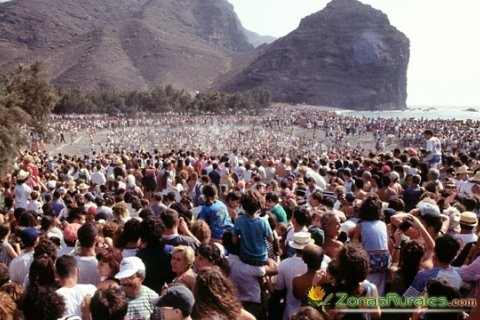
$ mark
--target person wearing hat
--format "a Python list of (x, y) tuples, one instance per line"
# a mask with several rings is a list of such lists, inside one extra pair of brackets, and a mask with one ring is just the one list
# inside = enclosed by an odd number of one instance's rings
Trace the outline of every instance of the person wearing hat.
[(275, 290), (278, 291), (287, 290), (285, 308), (283, 315), (284, 320), (288, 319), (290, 315), (294, 313), (301, 305), (301, 301), (293, 296), (293, 287), (292, 285), (294, 277), (298, 276), (307, 272), (307, 266), (303, 260), (302, 261), (303, 250), (307, 245), (315, 243), (311, 236), (312, 235), (308, 232), (298, 232), (293, 234), (293, 239), (289, 241), (288, 245), (295, 250), (295, 255), (280, 262), (278, 269), (278, 274), (274, 286)]
[(468, 174), (469, 174), (472, 172), (468, 169), (470, 168), (466, 165), (462, 165), (455, 170), (455, 178), (452, 180), (456, 183), (456, 187), (459, 189), (463, 183), (464, 182), (469, 180)]
[(32, 191), (31, 187), (26, 183), (30, 175), (30, 171), (21, 170), (17, 173), (16, 180), (16, 185), (14, 190), (15, 196), (15, 208), (23, 208), (27, 210), (29, 205), (30, 195)]
[(81, 182), (83, 183), (80, 183), (77, 187), (78, 191), (79, 189), (80, 194), (84, 195), (88, 192), (89, 188), (89, 186), (85, 183)]
[(21, 231), (20, 236), (21, 240), (25, 247), (21, 254), (17, 257), (12, 260), (9, 267), (10, 277), (11, 280), (21, 284), (23, 284), (25, 278), (29, 272), (30, 266), (33, 260), (34, 247), (38, 244), (39, 240), (39, 232), (34, 228), (29, 227)]
[(184, 285), (179, 284), (171, 287), (166, 290), (162, 296), (155, 301), (155, 312), (153, 316), (152, 314), (152, 319), (160, 319), (157, 315), (159, 312), (162, 320), (192, 320), (191, 315), (193, 310), (194, 302), (194, 297), (192, 292)]
[(453, 237), (460, 243), (461, 249), (467, 244), (473, 242), (475, 242), (479, 239), (475, 232), (476, 227), (478, 224), (478, 220), (477, 216), (474, 212), (466, 211), (461, 213), (459, 222), (460, 228), (460, 233), (455, 234)]
[(154, 309), (154, 305), (155, 299), (159, 297), (156, 292), (142, 284), (145, 279), (146, 270), (145, 265), (141, 259), (137, 257), (128, 257), (121, 260), (119, 271), (115, 276), (120, 282), (128, 301), (128, 309), (126, 319), (150, 319)]
[(473, 177), (469, 180), (463, 182), (458, 189), (458, 193), (460, 196), (467, 197), (473, 197), (480, 194), (480, 170), (478, 170)]

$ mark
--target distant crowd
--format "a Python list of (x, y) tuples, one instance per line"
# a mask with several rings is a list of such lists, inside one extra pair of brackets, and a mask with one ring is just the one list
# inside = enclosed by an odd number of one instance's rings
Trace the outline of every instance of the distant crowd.
[[(478, 151), (479, 122), (374, 119), (345, 117), (334, 112), (305, 109), (288, 112), (285, 106), (257, 119), (247, 115), (225, 116), (195, 116), (172, 114), (135, 118), (94, 116), (54, 117), (51, 130), (65, 135), (90, 133), (94, 145), (97, 132), (106, 132), (108, 143), (83, 155), (27, 151), (19, 158), (11, 172), (1, 179), (0, 230), (0, 319), (166, 319), (480, 319), (480, 245), (478, 223), (480, 208), (480, 155)], [(450, 304), (397, 305), (392, 301), (383, 306), (366, 303), (396, 293), (400, 298), (435, 297)], [(350, 136), (371, 136), (376, 150), (347, 145)], [(390, 136), (398, 142), (391, 151), (379, 144)], [(341, 305), (342, 294), (359, 301), (356, 305)], [(316, 131), (322, 131), (328, 142), (320, 142)]]

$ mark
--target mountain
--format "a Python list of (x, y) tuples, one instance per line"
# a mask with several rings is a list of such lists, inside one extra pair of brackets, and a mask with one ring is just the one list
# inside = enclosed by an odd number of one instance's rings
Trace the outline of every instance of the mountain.
[(264, 44), (269, 44), (275, 41), (277, 38), (272, 36), (262, 35), (246, 29), (244, 29), (244, 33), (249, 43), (253, 45), (255, 48), (260, 46)]
[(224, 0), (81, 0), (17, 0), (0, 4), (0, 69), (5, 70), (20, 62), (28, 63), (38, 59), (44, 60), (53, 84), (63, 87), (104, 88), (143, 88), (158, 84), (169, 84), (193, 90), (208, 88), (213, 80), (223, 73), (229, 71), (236, 54), (254, 49), (247, 39), (231, 4)]
[(229, 78), (216, 83), (221, 89), (229, 91), (240, 91), (260, 87), (271, 90), (274, 100), (295, 103), (304, 103), (367, 110), (378, 110), (406, 108), (406, 77), (409, 58), (409, 40), (405, 35), (392, 26), (384, 13), (355, 0), (332, 0), (323, 10), (304, 18), (297, 29), (286, 36), (277, 40), (268, 47), (242, 70), (229, 74)]
[(43, 59), (52, 82), (56, 87), (94, 89), (145, 89), (153, 86), (170, 84), (190, 91), (209, 90), (241, 91), (259, 87), (269, 89), (276, 101), (322, 105), (368, 110), (406, 108), (406, 74), (409, 57), (409, 39), (392, 25), (385, 14), (356, 0), (333, 0), (321, 11), (304, 18), (296, 30), (270, 44), (261, 44), (273, 40), (246, 30), (241, 24), (231, 4), (225, 0), (14, 0), (0, 4), (0, 71), (5, 71), (20, 63), (28, 63)]

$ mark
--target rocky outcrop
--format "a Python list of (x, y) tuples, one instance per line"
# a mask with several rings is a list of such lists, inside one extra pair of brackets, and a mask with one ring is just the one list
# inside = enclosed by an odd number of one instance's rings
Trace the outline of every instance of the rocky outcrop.
[(220, 87), (228, 91), (240, 91), (260, 87), (271, 90), (274, 100), (295, 103), (301, 103), (367, 110), (401, 109), (406, 108), (406, 77), (409, 58), (409, 41), (407, 37), (390, 24), (387, 15), (355, 0), (332, 0), (324, 9), (303, 19), (296, 30), (274, 42), (243, 70), (223, 81)]
[(155, 85), (173, 84), (178, 87), (194, 90), (206, 89), (220, 75), (230, 70), (236, 54), (254, 49), (247, 39), (231, 4), (224, 0), (81, 0), (15, 0), (0, 4), (0, 70), (4, 71), (19, 63), (30, 63), (36, 60), (43, 60), (53, 83), (60, 87), (102, 88), (106, 89), (143, 88)]

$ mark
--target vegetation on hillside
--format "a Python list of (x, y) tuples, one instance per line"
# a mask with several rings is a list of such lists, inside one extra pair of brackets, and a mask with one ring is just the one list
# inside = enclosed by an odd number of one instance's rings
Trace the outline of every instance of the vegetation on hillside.
[(20, 65), (10, 72), (1, 76), (0, 85), (0, 174), (4, 174), (11, 164), (11, 162), (17, 155), (22, 146), (26, 146), (29, 141), (28, 134), (33, 139), (42, 135), (46, 131), (45, 121), (54, 106), (56, 99), (55, 89), (49, 84), (42, 72), (43, 68), (42, 62), (36, 62), (29, 66)]
[(155, 113), (162, 112), (203, 113), (225, 113), (239, 110), (254, 113), (269, 106), (271, 102), (270, 92), (262, 89), (255, 89), (241, 93), (230, 94), (221, 92), (201, 92), (193, 96), (186, 91), (177, 89), (170, 85), (162, 87), (158, 86), (150, 90), (142, 91), (133, 90), (129, 91), (96, 91), (84, 92), (79, 89), (58, 92), (60, 97), (53, 111), (58, 114), (73, 113), (83, 114), (94, 113), (116, 114), (120, 113), (131, 114), (138, 112), (151, 112)]

